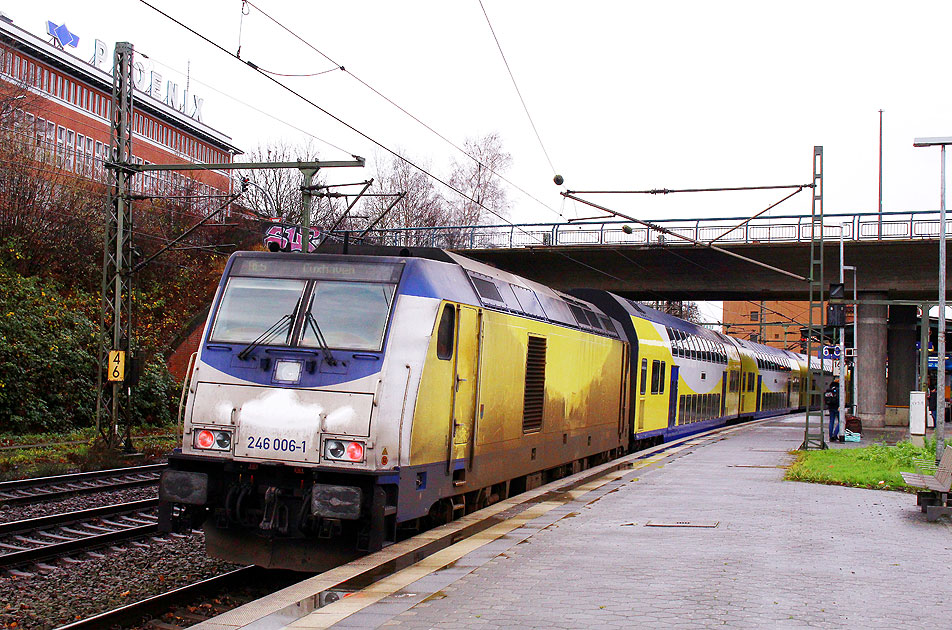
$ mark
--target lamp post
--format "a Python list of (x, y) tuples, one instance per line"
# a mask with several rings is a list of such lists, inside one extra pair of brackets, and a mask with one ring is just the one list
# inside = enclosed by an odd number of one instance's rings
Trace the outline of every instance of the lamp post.
[(937, 397), (935, 434), (936, 442), (936, 462), (940, 460), (944, 446), (944, 429), (946, 402), (945, 394), (946, 306), (946, 204), (945, 196), (946, 182), (946, 146), (952, 143), (952, 137), (924, 137), (914, 139), (914, 147), (920, 147), (939, 146), (941, 151), (940, 156), (941, 163), (940, 174), (940, 230), (939, 253), (939, 293), (938, 300), (939, 314), (937, 342)]

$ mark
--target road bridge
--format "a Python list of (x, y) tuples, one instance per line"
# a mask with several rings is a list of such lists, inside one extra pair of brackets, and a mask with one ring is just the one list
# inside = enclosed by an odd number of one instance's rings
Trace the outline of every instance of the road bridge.
[[(445, 247), (562, 290), (581, 287), (603, 288), (634, 299), (709, 300), (808, 300), (808, 283), (651, 228), (631, 225), (623, 220), (593, 222), (416, 228), (371, 231), (370, 237), (382, 245)], [(826, 215), (824, 233), (827, 283), (838, 280), (839, 240), (843, 233), (846, 265), (857, 266), (860, 290), (886, 294), (891, 299), (936, 301), (938, 286), (938, 211), (882, 213), (859, 213)], [(809, 274), (810, 216), (785, 215), (753, 220), (735, 228), (744, 218), (668, 219), (649, 222), (671, 232), (718, 247), (804, 277)]]
[[(734, 217), (689, 220), (667, 219), (648, 222), (655, 228), (617, 220), (499, 226), (451, 226), (374, 231), (369, 234), (377, 244), (406, 247), (425, 246), (447, 248), (561, 290), (584, 287), (605, 289), (636, 300), (809, 300), (809, 282), (768, 268), (772, 267), (806, 278), (810, 269), (811, 216), (777, 215), (750, 220)], [(840, 239), (842, 234), (845, 264), (855, 266), (860, 299), (937, 301), (939, 211), (907, 212), (828, 214), (824, 216), (825, 285), (838, 280)], [(857, 311), (857, 379), (860, 383), (857, 413), (871, 426), (883, 426), (888, 422), (909, 423), (901, 409), (908, 404), (908, 392), (917, 388), (916, 309), (913, 305), (862, 304)], [(758, 264), (712, 249), (711, 245), (763, 264)], [(887, 385), (884, 367), (888, 361), (890, 378)], [(887, 405), (898, 410), (887, 417)]]

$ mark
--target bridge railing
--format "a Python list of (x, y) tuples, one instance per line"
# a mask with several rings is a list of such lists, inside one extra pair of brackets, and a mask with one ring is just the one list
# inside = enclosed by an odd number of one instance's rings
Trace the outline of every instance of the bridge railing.
[[(737, 227), (747, 217), (726, 217), (699, 219), (662, 219), (649, 222), (672, 233), (619, 219), (568, 223), (533, 223), (523, 224), (419, 227), (370, 230), (364, 239), (381, 245), (476, 249), (511, 248), (550, 246), (635, 245), (691, 245), (690, 241), (678, 238), (670, 233), (678, 234), (697, 241), (728, 244), (783, 243), (808, 242), (812, 237), (809, 215), (781, 215), (755, 219)], [(939, 236), (939, 210), (906, 212), (825, 214), (824, 220), (824, 239), (839, 240), (841, 231), (845, 240), (852, 241), (935, 239)], [(947, 228), (952, 234), (952, 221), (947, 220)]]

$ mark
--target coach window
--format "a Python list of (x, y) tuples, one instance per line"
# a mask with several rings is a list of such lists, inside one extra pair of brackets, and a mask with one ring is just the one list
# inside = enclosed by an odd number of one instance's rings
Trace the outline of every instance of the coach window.
[(452, 356), (454, 344), (455, 320), (455, 306), (448, 304), (443, 309), (437, 333), (437, 355), (440, 360), (449, 360)]
[(648, 364), (647, 359), (642, 358), (641, 369), (640, 395), (646, 395), (646, 387), (648, 376)]
[(660, 365), (659, 388), (659, 393), (663, 394), (665, 390), (666, 363), (666, 362), (662, 361)]
[(660, 394), (661, 370), (661, 362), (658, 360), (652, 360), (651, 387), (651, 394)]

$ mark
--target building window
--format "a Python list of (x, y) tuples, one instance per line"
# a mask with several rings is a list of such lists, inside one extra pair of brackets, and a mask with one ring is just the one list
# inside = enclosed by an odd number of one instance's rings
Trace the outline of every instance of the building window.
[(750, 314), (750, 321), (754, 322), (755, 321), (759, 321), (759, 312), (757, 311), (751, 311)]
[(67, 129), (66, 132), (65, 161), (66, 170), (72, 171), (74, 168), (74, 152), (75, 132), (71, 130)]
[(102, 176), (103, 169), (104, 147), (103, 143), (100, 141), (96, 141), (95, 146), (94, 175), (99, 180)]

